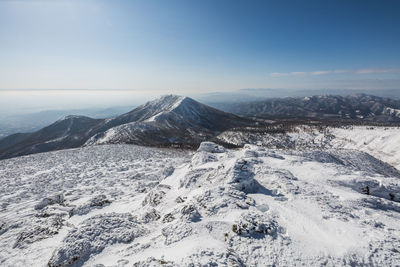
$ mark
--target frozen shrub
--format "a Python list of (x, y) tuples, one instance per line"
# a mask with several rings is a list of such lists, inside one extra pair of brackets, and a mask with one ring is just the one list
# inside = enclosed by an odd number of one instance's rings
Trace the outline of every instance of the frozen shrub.
[(13, 246), (14, 248), (18, 247), (22, 247), (26, 244), (30, 244), (50, 237), (57, 234), (63, 225), (64, 224), (64, 220), (61, 215), (56, 215), (48, 218), (38, 220), (34, 225), (27, 228), (20, 232)]
[(187, 220), (194, 222), (199, 221), (201, 218), (201, 216), (196, 207), (192, 204), (188, 205), (185, 205), (181, 210), (182, 217), (186, 219)]
[(183, 222), (179, 222), (177, 223), (169, 224), (169, 225), (162, 229), (162, 234), (165, 238), (165, 245), (169, 245), (173, 243), (178, 242), (185, 238), (194, 234), (193, 227), (192, 229), (191, 225)]
[(165, 194), (165, 192), (161, 190), (153, 190), (148, 193), (142, 203), (143, 206), (148, 205), (155, 207), (156, 206), (160, 204), (162, 199), (164, 198)]
[(240, 219), (238, 223), (232, 225), (232, 231), (238, 235), (247, 237), (261, 235), (269, 235), (275, 237), (278, 230), (278, 226), (277, 222), (273, 219), (267, 217), (252, 213), (247, 214)]
[(150, 222), (159, 220), (161, 217), (159, 213), (154, 209), (149, 209), (151, 210), (146, 211), (141, 218), (141, 222), (142, 221), (146, 223), (148, 223)]
[(176, 203), (183, 203), (185, 201), (182, 197), (178, 196), (175, 200)]
[(202, 181), (204, 181), (206, 174), (209, 174), (210, 171), (213, 171), (213, 168), (197, 168), (199, 169), (195, 169), (188, 171), (186, 175), (181, 179), (180, 184), (181, 187), (185, 187), (188, 188), (195, 185), (200, 185)]
[(131, 214), (125, 213), (121, 214), (113, 213), (107, 214), (97, 215), (86, 220), (77, 228), (70, 231), (63, 241), (61, 245), (53, 254), (48, 264), (49, 267), (58, 267), (69, 266), (73, 264), (81, 265), (91, 256), (89, 255), (100, 253), (106, 246), (118, 243), (126, 243), (130, 242), (135, 238), (144, 234), (145, 232), (143, 228), (137, 223)]
[(198, 166), (209, 162), (215, 162), (217, 161), (217, 157), (213, 154), (207, 152), (201, 151), (199, 151), (194, 154), (191, 160), (191, 164), (194, 166)]
[(44, 208), (47, 206), (57, 204), (61, 204), (64, 202), (64, 198), (63, 194), (58, 194), (51, 197), (47, 197), (43, 199), (37, 204), (36, 204), (34, 208), (37, 210), (39, 210)]
[(111, 201), (104, 195), (99, 195), (92, 198), (86, 203), (70, 211), (70, 216), (75, 215), (83, 215), (89, 213), (92, 209), (99, 208), (103, 207), (103, 206), (111, 203)]
[(150, 257), (145, 260), (137, 262), (133, 264), (133, 267), (172, 267), (177, 266), (177, 264), (171, 261), (169, 261), (162, 259), (157, 259), (153, 257)]
[(169, 213), (165, 215), (162, 220), (163, 223), (167, 223), (172, 221), (176, 219), (175, 218), (172, 214), (173, 213)]

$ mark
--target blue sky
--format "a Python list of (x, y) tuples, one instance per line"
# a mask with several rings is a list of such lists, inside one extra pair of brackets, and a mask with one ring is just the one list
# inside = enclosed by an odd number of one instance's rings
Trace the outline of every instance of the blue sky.
[(334, 88), (359, 89), (400, 88), (400, 1), (370, 1), (366, 0), (340, 1), (250, 1), (194, 0), (178, 1), (172, 0), (114, 1), (64, 1), (50, 0), (14, 1), (0, 0), (0, 89), (127, 89), (142, 93), (171, 93), (190, 94), (196, 92), (228, 91), (243, 88), (280, 88), (307, 89)]

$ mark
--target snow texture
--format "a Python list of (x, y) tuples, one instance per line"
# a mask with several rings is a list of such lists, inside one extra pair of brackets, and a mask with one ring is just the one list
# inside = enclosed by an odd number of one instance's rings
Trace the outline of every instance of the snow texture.
[(246, 145), (240, 149), (229, 150), (207, 141), (195, 152), (147, 148), (131, 145), (106, 145), (39, 154), (0, 161), (0, 178), (2, 182), (0, 189), (0, 266), (299, 266), (398, 266), (400, 262), (400, 172), (390, 165), (360, 150), (313, 147), (307, 150), (267, 148), (255, 145)]

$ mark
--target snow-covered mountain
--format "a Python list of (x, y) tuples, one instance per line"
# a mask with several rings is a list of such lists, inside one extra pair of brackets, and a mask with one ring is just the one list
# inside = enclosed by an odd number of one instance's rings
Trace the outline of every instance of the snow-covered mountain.
[(93, 144), (116, 143), (129, 143), (145, 145), (162, 145), (174, 143), (190, 145), (191, 144), (195, 145), (223, 131), (233, 127), (244, 126), (254, 124), (254, 121), (218, 110), (198, 102), (190, 98), (181, 96), (171, 95), (166, 95), (145, 104), (131, 111), (105, 123), (104, 129), (110, 129), (93, 136), (87, 143), (88, 145)]
[(15, 134), (0, 140), (0, 159), (41, 152), (78, 147), (84, 144), (127, 143), (154, 146), (167, 146), (175, 144), (190, 146), (197, 145), (202, 141), (212, 137), (223, 131), (233, 127), (251, 125), (254, 121), (218, 110), (195, 101), (191, 98), (173, 95), (167, 95), (145, 104), (129, 112), (112, 119), (93, 119), (82, 116), (68, 116), (36, 132), (27, 134)]
[(228, 150), (214, 143), (206, 142), (195, 152), (140, 147), (131, 145), (115, 145), (93, 146), (14, 158), (0, 161), (0, 203), (0, 266), (262, 266), (397, 266), (400, 261), (400, 196), (399, 171), (385, 163), (363, 152), (343, 149), (284, 150), (245, 145), (243, 149)]
[(299, 117), (318, 118), (316, 119), (325, 118), (348, 119), (363, 121), (400, 122), (400, 100), (361, 94), (355, 95), (340, 96), (330, 95), (319, 95), (307, 97), (298, 97), (276, 98), (259, 101), (215, 104), (215, 106), (225, 111), (246, 116), (271, 117)]
[(19, 134), (14, 134), (0, 140), (0, 158), (8, 158), (23, 155), (55, 150), (77, 147), (85, 143), (86, 141), (96, 129), (103, 121), (102, 119), (94, 119), (82, 116), (67, 116), (46, 127), (33, 133)]

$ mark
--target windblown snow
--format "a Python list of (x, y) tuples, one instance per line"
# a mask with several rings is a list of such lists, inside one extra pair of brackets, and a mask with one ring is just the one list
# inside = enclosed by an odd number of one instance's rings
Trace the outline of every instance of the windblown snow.
[(0, 202), (0, 266), (292, 266), (296, 265), (311, 266), (398, 266), (400, 262), (400, 172), (395, 168), (362, 151), (345, 149), (284, 150), (269, 149), (254, 145), (245, 145), (243, 149), (229, 150), (210, 142), (203, 142), (196, 152), (159, 149), (128, 145), (105, 145), (38, 154), (0, 161)]

